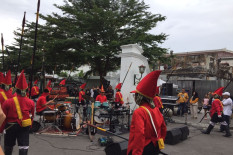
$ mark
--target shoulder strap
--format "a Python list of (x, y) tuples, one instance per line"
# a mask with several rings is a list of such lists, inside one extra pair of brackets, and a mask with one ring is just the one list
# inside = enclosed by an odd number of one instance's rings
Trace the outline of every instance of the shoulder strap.
[(156, 97), (158, 100), (162, 108), (164, 108), (162, 103), (159, 97), (157, 95)]
[(14, 103), (15, 103), (16, 109), (18, 116), (18, 117), (21, 121), (23, 118), (20, 106), (19, 102), (17, 97), (13, 97)]
[(2, 97), (3, 95), (4, 100), (7, 100), (8, 99), (5, 93), (6, 92), (1, 91)]
[(146, 110), (149, 116), (153, 127), (157, 137), (158, 137), (157, 131), (152, 117), (150, 112), (146, 107), (142, 106), (139, 106)]

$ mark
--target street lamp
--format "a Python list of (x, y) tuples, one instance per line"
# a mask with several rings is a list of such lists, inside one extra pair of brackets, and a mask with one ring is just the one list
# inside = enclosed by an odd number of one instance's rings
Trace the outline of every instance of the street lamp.
[(139, 72), (141, 75), (141, 77), (139, 78), (137, 78), (137, 74), (134, 74), (134, 85), (138, 84), (139, 83), (141, 79), (143, 74), (145, 71), (146, 66), (142, 65), (140, 66), (139, 67)]

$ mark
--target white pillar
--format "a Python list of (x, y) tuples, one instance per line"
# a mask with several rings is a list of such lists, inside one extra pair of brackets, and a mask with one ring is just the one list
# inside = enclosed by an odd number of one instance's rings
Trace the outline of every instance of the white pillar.
[(143, 73), (142, 78), (147, 75), (150, 71), (148, 63), (147, 58), (142, 55), (143, 51), (141, 47), (136, 44), (131, 44), (127, 45), (121, 46), (122, 52), (120, 55), (121, 59), (120, 81), (121, 82), (123, 82), (129, 67), (131, 63), (132, 63), (131, 67), (125, 80), (121, 91), (123, 96), (124, 102), (127, 103), (127, 102), (131, 103), (130, 106), (131, 110), (136, 110), (134, 109), (135, 105), (135, 102), (132, 94), (130, 94), (130, 91), (135, 90), (137, 85), (138, 84), (134, 85), (134, 75), (137, 74), (137, 77), (140, 77), (139, 68), (139, 66), (143, 65), (146, 67), (145, 70), (144, 75)]

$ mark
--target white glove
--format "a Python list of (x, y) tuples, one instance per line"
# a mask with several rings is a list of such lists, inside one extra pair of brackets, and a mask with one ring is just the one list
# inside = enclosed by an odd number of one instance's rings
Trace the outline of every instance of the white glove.
[(218, 118), (221, 118), (223, 116), (219, 115), (218, 114)]

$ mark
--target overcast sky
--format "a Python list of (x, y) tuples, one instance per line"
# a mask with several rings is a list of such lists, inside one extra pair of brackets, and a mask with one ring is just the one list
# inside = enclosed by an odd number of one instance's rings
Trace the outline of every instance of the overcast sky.
[[(150, 7), (150, 11), (154, 13), (159, 13), (167, 17), (166, 21), (160, 22), (156, 28), (150, 32), (156, 34), (163, 32), (170, 36), (168, 38), (161, 46), (177, 52), (182, 52), (202, 50), (218, 49), (225, 48), (233, 50), (233, 0), (144, 0)], [(26, 19), (30, 21), (35, 21), (35, 15), (37, 4), (37, 0), (1, 0), (0, 7), (0, 32), (4, 34), (5, 44), (10, 45), (13, 41), (13, 32), (16, 28), (21, 26), (24, 11), (28, 12), (27, 13)], [(41, 0), (41, 6), (40, 13), (45, 14), (50, 14), (51, 12), (58, 11), (53, 5), (54, 3), (58, 4), (62, 4), (63, 0)], [(42, 24), (42, 19), (38, 21)]]

